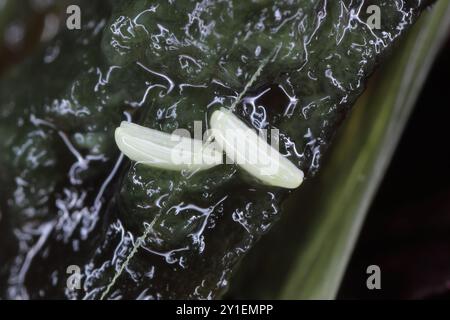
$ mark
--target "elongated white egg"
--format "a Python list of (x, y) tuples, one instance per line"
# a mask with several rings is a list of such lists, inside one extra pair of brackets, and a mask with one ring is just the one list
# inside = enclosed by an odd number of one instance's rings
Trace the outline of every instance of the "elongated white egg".
[(224, 150), (228, 157), (250, 174), (265, 184), (275, 186), (292, 189), (297, 188), (302, 183), (304, 176), (303, 171), (298, 168), (288, 159), (281, 154), (241, 120), (229, 110), (222, 108), (213, 113), (210, 121), (212, 133), (217, 144)]
[(115, 130), (115, 141), (120, 150), (130, 159), (146, 165), (168, 170), (187, 170), (194, 171), (207, 169), (222, 163), (222, 158), (223, 154), (220, 150), (216, 150), (213, 144), (204, 145), (202, 141), (163, 132), (128, 122), (122, 122), (120, 127)]

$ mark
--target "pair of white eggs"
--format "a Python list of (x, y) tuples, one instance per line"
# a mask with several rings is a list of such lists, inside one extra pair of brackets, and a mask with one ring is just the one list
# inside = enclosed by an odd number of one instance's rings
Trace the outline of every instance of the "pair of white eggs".
[(128, 122), (122, 122), (120, 127), (115, 130), (115, 140), (120, 150), (130, 159), (149, 166), (169, 170), (176, 170), (201, 171), (223, 163), (223, 152), (230, 159), (244, 170), (264, 184), (274, 186), (291, 189), (297, 188), (302, 183), (304, 176), (303, 171), (298, 168), (288, 159), (282, 155), (253, 130), (229, 110), (222, 108), (213, 113), (210, 120), (211, 132), (213, 143), (204, 143), (200, 140), (170, 134)]

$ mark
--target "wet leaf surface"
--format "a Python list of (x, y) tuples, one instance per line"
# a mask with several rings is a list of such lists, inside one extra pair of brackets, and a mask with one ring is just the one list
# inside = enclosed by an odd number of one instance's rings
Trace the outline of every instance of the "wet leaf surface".
[[(227, 289), (229, 276), (239, 260), (280, 216), (280, 204), (290, 194), (286, 190), (263, 186), (233, 165), (225, 165), (192, 175), (153, 169), (124, 160), (114, 143), (113, 130), (126, 118), (145, 126), (168, 132), (181, 127), (193, 132), (194, 120), (201, 120), (206, 129), (211, 113), (221, 107), (236, 106), (235, 113), (250, 126), (259, 129), (276, 127), (281, 131), (280, 151), (310, 177), (319, 169), (321, 158), (337, 128), (364, 87), (364, 83), (380, 59), (415, 20), (421, 10), (419, 1), (276, 1), (226, 1), (187, 1), (170, 3), (139, 0), (102, 2), (81, 1), (84, 27), (78, 31), (62, 30), (54, 40), (40, 48), (37, 54), (3, 76), (0, 82), (0, 180), (3, 187), (0, 197), (1, 259), (0, 284), (2, 298), (149, 298), (217, 298)], [(83, 290), (70, 290), (66, 285), (68, 265), (79, 265), (82, 271)], [(372, 30), (366, 23), (366, 7), (378, 3), (383, 15), (381, 30)]]

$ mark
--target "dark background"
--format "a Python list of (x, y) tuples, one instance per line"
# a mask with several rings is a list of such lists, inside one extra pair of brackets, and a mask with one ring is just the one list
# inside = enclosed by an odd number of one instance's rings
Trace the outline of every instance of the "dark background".
[[(347, 299), (425, 298), (430, 299), (450, 298), (450, 154), (449, 150), (450, 108), (450, 39), (449, 39), (434, 64), (387, 172), (380, 187), (366, 219), (339, 293), (338, 298)], [(373, 264), (378, 265), (381, 270), (381, 290), (368, 290), (366, 286), (366, 267)]]

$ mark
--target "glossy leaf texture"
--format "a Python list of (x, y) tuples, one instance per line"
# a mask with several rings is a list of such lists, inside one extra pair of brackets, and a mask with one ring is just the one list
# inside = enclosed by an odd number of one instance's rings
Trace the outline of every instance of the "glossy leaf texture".
[[(337, 293), (367, 211), (388, 165), (428, 73), (441, 46), (447, 37), (450, 24), (450, 3), (443, 1), (437, 3), (431, 10), (423, 15), (387, 62), (373, 76), (366, 91), (358, 100), (328, 154), (321, 172), (304, 189), (297, 192), (285, 203), (286, 216), (263, 241), (258, 244), (254, 253), (249, 256), (236, 276), (236, 285), (230, 293), (231, 297), (240, 298), (246, 297), (296, 299), (334, 299)], [(258, 276), (253, 271), (253, 265), (261, 265)], [(411, 172), (411, 180), (403, 183), (414, 183), (414, 172)], [(364, 276), (366, 270), (359, 270)]]
[[(78, 1), (83, 13), (82, 30), (72, 31), (63, 28), (55, 39), (41, 47), (33, 57), (4, 74), (0, 84), (0, 180), (3, 187), (0, 197), (1, 296), (9, 298), (159, 299), (164, 298), (218, 298), (227, 289), (230, 276), (239, 261), (280, 216), (280, 206), (290, 193), (280, 188), (265, 186), (237, 166), (222, 165), (195, 174), (154, 169), (123, 159), (115, 145), (114, 131), (124, 119), (167, 133), (182, 127), (194, 133), (195, 121), (200, 121), (204, 129), (209, 128), (210, 114), (222, 107), (232, 109), (237, 117), (254, 129), (277, 128), (280, 133), (280, 152), (310, 178), (318, 171), (322, 157), (338, 127), (363, 89), (367, 78), (396, 41), (418, 17), (424, 6), (422, 1), (267, 1)], [(83, 286), (79, 291), (67, 287), (67, 267), (80, 266)], [(372, 29), (367, 23), (367, 7), (372, 4), (379, 5), (383, 17), (380, 29)]]

